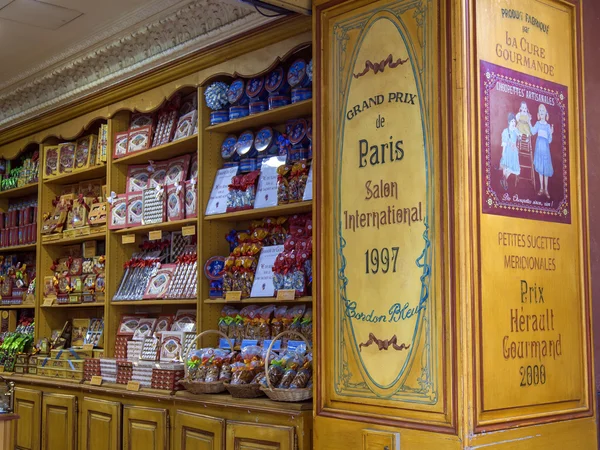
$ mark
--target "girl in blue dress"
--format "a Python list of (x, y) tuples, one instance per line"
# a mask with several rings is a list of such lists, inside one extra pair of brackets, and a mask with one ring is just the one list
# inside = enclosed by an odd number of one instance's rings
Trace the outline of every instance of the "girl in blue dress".
[(500, 166), (503, 172), (503, 177), (501, 180), (501, 184), (504, 189), (508, 191), (508, 179), (512, 173), (517, 179), (520, 174), (520, 166), (519, 155), (517, 147), (517, 140), (519, 136), (516, 119), (514, 113), (508, 113), (508, 128), (504, 129), (502, 133), (502, 154), (500, 162)]
[(551, 157), (549, 145), (552, 141), (553, 126), (548, 123), (549, 116), (546, 108), (544, 104), (540, 104), (538, 108), (537, 122), (531, 129), (531, 134), (537, 136), (534, 154), (534, 165), (535, 171), (539, 174), (540, 184), (539, 196), (545, 195), (549, 200), (548, 185), (548, 178), (552, 176), (554, 172)]

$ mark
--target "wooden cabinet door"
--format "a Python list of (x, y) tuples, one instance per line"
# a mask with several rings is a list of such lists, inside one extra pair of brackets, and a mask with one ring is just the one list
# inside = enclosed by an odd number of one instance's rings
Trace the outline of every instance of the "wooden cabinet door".
[(132, 406), (125, 406), (123, 409), (123, 450), (168, 450), (169, 446), (168, 437), (168, 411), (165, 409), (160, 409)]
[(42, 391), (20, 388), (15, 388), (14, 409), (15, 414), (18, 414), (20, 418), (14, 422), (13, 434), (14, 444), (13, 448), (20, 450), (40, 450), (41, 411), (42, 399)]
[(44, 394), (42, 401), (42, 450), (76, 450), (77, 434), (77, 399), (75, 395), (53, 394)]
[(81, 441), (80, 450), (119, 450), (121, 442), (121, 404), (117, 402), (112, 402), (86, 397), (82, 401), (82, 407), (81, 428), (80, 432), (82, 437)]
[(249, 423), (228, 421), (226, 432), (226, 446), (227, 450), (294, 450), (295, 432), (293, 427), (255, 424)]
[(174, 450), (223, 450), (224, 444), (225, 420), (217, 418), (189, 412), (185, 411), (177, 410), (175, 417), (174, 432)]

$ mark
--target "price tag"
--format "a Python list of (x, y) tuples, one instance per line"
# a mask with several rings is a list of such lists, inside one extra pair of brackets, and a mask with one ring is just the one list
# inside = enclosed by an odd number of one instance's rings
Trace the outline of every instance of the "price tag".
[(48, 298), (44, 298), (43, 305), (44, 307), (48, 307), (53, 305), (55, 300), (55, 298), (50, 297)]
[(227, 202), (227, 198), (229, 191), (229, 185), (231, 184), (233, 177), (237, 175), (238, 167), (233, 167), (231, 168), (221, 169), (217, 171), (213, 187), (206, 209), (206, 215), (221, 214), (226, 213)]
[(227, 291), (225, 296), (225, 300), (228, 301), (241, 301), (241, 297), (242, 293), (241, 291)]
[(301, 346), (306, 350), (306, 343), (303, 341), (299, 341), (289, 340), (288, 342), (287, 349), (290, 351), (294, 351), (298, 349), (298, 347), (302, 347)]
[(258, 344), (258, 340), (243, 339), (241, 345), (242, 350), (244, 347), (255, 346)]
[(182, 228), (182, 236), (194, 236), (196, 233), (196, 228), (194, 225), (190, 225)]
[(140, 382), (138, 381), (130, 381), (127, 383), (126, 390), (130, 391), (134, 391), (136, 392), (140, 390)]
[[(281, 340), (277, 340), (273, 345), (272, 350), (275, 351), (280, 350), (281, 348)], [(263, 345), (264, 349), (268, 349), (271, 344), (272, 340), (265, 340)]]
[(93, 350), (94, 346), (94, 344), (84, 344), (82, 348), (82, 349), (86, 351), (91, 350)]
[(149, 232), (148, 239), (152, 241), (155, 240), (161, 240), (162, 238), (162, 231), (158, 230), (153, 231)]
[(122, 244), (131, 244), (135, 243), (136, 239), (136, 238), (135, 234), (129, 234), (127, 235), (123, 235), (122, 238)]
[(277, 295), (277, 300), (283, 301), (287, 301), (294, 300), (295, 298), (296, 291), (292, 289), (292, 290), (287, 289), (289, 290), (278, 290)]
[(219, 343), (219, 348), (224, 349), (230, 349), (229, 341), (228, 340), (224, 338), (220, 338)]
[(261, 251), (250, 296), (253, 297), (273, 297), (274, 293), (273, 278), (273, 266), (278, 255), (284, 251), (284, 245), (279, 245), (277, 246), (272, 246), (264, 247)]
[(96, 386), (101, 386), (103, 380), (101, 376), (93, 376), (91, 379), (90, 384)]

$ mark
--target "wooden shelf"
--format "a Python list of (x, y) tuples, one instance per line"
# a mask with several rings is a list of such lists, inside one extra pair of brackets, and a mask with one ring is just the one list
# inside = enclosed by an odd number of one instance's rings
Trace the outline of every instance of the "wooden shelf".
[(104, 307), (105, 303), (103, 302), (96, 302), (94, 303), (90, 303), (58, 304), (54, 304), (50, 306), (47, 306), (41, 305), (42, 308), (50, 309), (53, 308), (81, 308), (88, 307), (86, 308), (93, 307)]
[(304, 297), (299, 297), (292, 300), (278, 300), (274, 297), (263, 298), (265, 297), (248, 298), (238, 301), (228, 301), (224, 299), (205, 299), (204, 302), (206, 304), (217, 304), (242, 303), (246, 304), (269, 303), (290, 303), (297, 302), (312, 303), (312, 296), (308, 296)]
[(18, 251), (35, 251), (36, 249), (37, 244), (33, 243), (35, 244), (28, 244), (15, 246), (3, 247), (0, 248), (0, 253), (8, 253)]
[(128, 301), (112, 301), (110, 306), (153, 306), (176, 305), (197, 305), (197, 299), (159, 299), (157, 300), (150, 300)]
[(180, 230), (183, 226), (193, 225), (197, 224), (197, 218), (190, 218), (177, 221), (158, 223), (159, 224), (144, 225), (136, 227), (127, 228), (115, 230), (115, 234), (145, 234), (151, 231), (158, 230), (165, 231), (175, 231)]
[(229, 133), (241, 132), (247, 129), (252, 129), (275, 123), (284, 123), (288, 120), (312, 115), (312, 99), (304, 101), (260, 113), (231, 121), (207, 127), (206, 131), (212, 132)]
[(44, 183), (50, 185), (63, 185), (92, 179), (97, 178), (106, 177), (106, 164), (101, 165), (92, 167), (60, 175), (50, 178), (44, 180)]
[(197, 143), (198, 137), (196, 133), (195, 135), (162, 145), (119, 158), (113, 161), (113, 163), (118, 165), (123, 164), (133, 164), (148, 163), (149, 160), (163, 160), (190, 153), (197, 151)]
[(273, 216), (289, 215), (303, 213), (308, 213), (312, 211), (312, 201), (307, 201), (303, 202), (293, 203), (278, 206), (240, 211), (229, 213), (205, 216), (204, 220), (209, 221), (235, 221), (235, 222)]
[(34, 309), (35, 307), (35, 305), (30, 303), (28, 304), (23, 304), (13, 305), (15, 304), (9, 305), (4, 305), (0, 304), (0, 310), (5, 309)]
[(0, 199), (10, 199), (23, 197), (32, 194), (37, 193), (38, 189), (38, 183), (33, 183), (20, 187), (4, 191), (0, 191)]
[(55, 240), (45, 241), (47, 242), (42, 241), (42, 245), (47, 246), (60, 246), (64, 245), (80, 243), (92, 240), (106, 240), (106, 232), (101, 233), (93, 233), (85, 235), (78, 236), (70, 238), (64, 238)]

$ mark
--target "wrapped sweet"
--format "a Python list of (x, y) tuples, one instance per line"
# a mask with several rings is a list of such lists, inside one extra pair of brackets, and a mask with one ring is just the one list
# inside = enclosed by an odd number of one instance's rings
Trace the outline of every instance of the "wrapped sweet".
[[(284, 331), (290, 331), (301, 332), (301, 320), (306, 310), (306, 305), (295, 305), (287, 310), (284, 323)], [(284, 335), (282, 345), (286, 346), (289, 339), (288, 335)]]
[(273, 338), (279, 334), (284, 330), (284, 320), (287, 310), (287, 306), (282, 305), (276, 307), (273, 313), (273, 317), (271, 321), (271, 333)]
[(289, 189), (289, 178), (292, 166), (288, 165), (282, 165), (277, 168), (278, 179), (277, 177), (277, 199), (278, 205), (288, 204), (290, 198)]
[(231, 338), (233, 334), (233, 326), (235, 319), (239, 312), (236, 308), (230, 305), (225, 305), (221, 312), (221, 316), (218, 323), (218, 330), (227, 336)]
[(312, 354), (308, 353), (306, 356), (303, 364), (301, 368), (297, 371), (296, 375), (288, 388), (292, 389), (301, 389), (306, 387), (308, 383), (312, 376)]
[(212, 110), (213, 110), (210, 115), (210, 121), (211, 125), (215, 125), (219, 123), (226, 122), (229, 120), (229, 112), (226, 108), (228, 107), (229, 103), (227, 96), (227, 94), (229, 87), (225, 82), (215, 82), (208, 86), (205, 91), (205, 98), (207, 106)]
[(275, 305), (268, 305), (261, 308), (258, 312), (259, 323), (257, 340), (262, 344), (265, 340), (269, 340), (272, 336), (271, 323), (271, 318), (276, 308)]
[(306, 341), (312, 342), (313, 338), (313, 333), (312, 312), (312, 308), (308, 307), (305, 312), (300, 324), (300, 333), (308, 340)]

